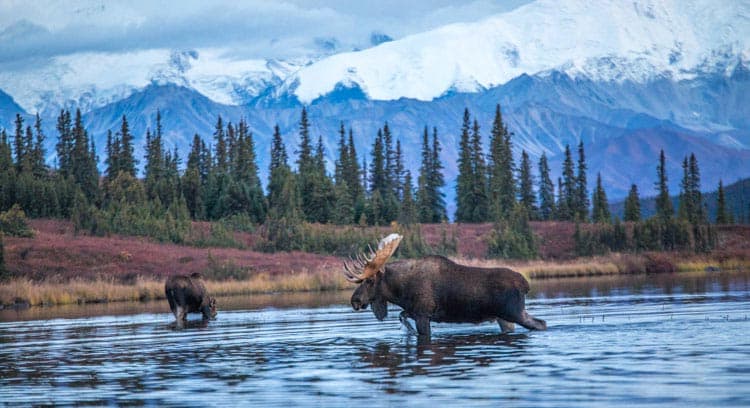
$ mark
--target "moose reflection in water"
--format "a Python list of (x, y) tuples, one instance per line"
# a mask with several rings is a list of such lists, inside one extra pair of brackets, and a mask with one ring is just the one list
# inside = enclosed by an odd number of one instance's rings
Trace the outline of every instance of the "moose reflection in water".
[(202, 276), (198, 273), (194, 273), (189, 276), (183, 275), (177, 275), (169, 277), (165, 284), (165, 293), (171, 310), (175, 316), (176, 322), (178, 326), (182, 326), (186, 320), (187, 313), (202, 313), (204, 322), (215, 318), (217, 314), (216, 302), (215, 298), (209, 296), (205, 287), (202, 281)]
[(416, 260), (403, 260), (384, 266), (389, 257), (394, 253), (402, 239), (402, 235), (392, 234), (380, 241), (377, 251), (371, 253), (369, 257), (359, 255), (352, 265), (345, 263), (345, 277), (351, 282), (360, 284), (351, 296), (351, 305), (356, 310), (364, 309), (370, 304), (377, 319), (382, 321), (387, 315), (387, 302), (393, 303), (403, 308), (399, 318), (411, 333), (415, 331), (407, 319), (414, 319), (421, 340), (429, 340), (431, 334), (430, 321), (458, 323), (478, 323), (490, 320), (498, 322), (503, 333), (513, 332), (515, 322), (530, 330), (546, 330), (546, 321), (530, 316), (525, 309), (525, 296), (529, 290), (529, 283), (521, 274), (506, 268), (479, 268), (460, 265), (440, 256), (431, 256)]
[[(477, 366), (487, 366), (493, 363), (496, 359), (509, 358), (522, 355), (525, 344), (529, 336), (524, 333), (513, 334), (489, 335), (488, 334), (450, 335), (428, 343), (417, 343), (395, 344), (388, 342), (380, 342), (371, 347), (363, 348), (359, 351), (360, 361), (371, 367), (387, 369), (390, 377), (394, 377), (425, 374), (422, 371), (430, 367), (452, 366), (465, 363), (468, 371)], [(475, 351), (484, 350), (480, 353)]]

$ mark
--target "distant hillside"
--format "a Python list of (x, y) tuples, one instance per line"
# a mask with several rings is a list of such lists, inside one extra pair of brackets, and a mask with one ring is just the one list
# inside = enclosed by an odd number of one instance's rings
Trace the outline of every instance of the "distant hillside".
[[(735, 222), (740, 223), (750, 223), (750, 178), (745, 178), (731, 184), (724, 186), (726, 203), (728, 211), (733, 215)], [(703, 193), (703, 199), (708, 209), (709, 217), (712, 222), (715, 218), (717, 205), (717, 185), (712, 191)], [(655, 214), (655, 197), (648, 197), (640, 200), (642, 216), (647, 219)], [(624, 211), (624, 201), (619, 201), (610, 205), (613, 215), (622, 218)], [(672, 201), (676, 211), (679, 207), (679, 191), (678, 194), (672, 196)]]
[(13, 127), (12, 126), (15, 120), (16, 114), (20, 113), (26, 119), (28, 116), (21, 106), (20, 107), (10, 95), (0, 90), (0, 129), (7, 128), (7, 131), (12, 131)]

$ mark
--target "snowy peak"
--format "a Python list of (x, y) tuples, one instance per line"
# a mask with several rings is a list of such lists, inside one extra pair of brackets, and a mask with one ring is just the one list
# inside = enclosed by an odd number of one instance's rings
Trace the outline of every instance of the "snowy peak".
[(239, 105), (246, 103), (268, 88), (279, 84), (302, 66), (311, 62), (310, 56), (287, 60), (240, 59), (227, 57), (227, 50), (177, 50), (156, 49), (117, 54), (81, 53), (57, 57), (31, 68), (0, 70), (0, 89), (10, 94), (27, 112), (55, 115), (61, 108), (72, 109), (80, 108), (84, 113), (123, 99), (151, 84), (163, 85), (173, 84), (194, 89), (218, 103)]
[(565, 1), (539, 0), (506, 13), (493, 16), (479, 22), (453, 24), (360, 51), (334, 55), (302, 69), (296, 76), (294, 94), (302, 101), (307, 103), (332, 91), (339, 84), (355, 84), (374, 100), (392, 100), (404, 97), (430, 101), (450, 90), (470, 92), (502, 84), (522, 74), (536, 74), (551, 70), (561, 70), (573, 76), (581, 76), (600, 81), (630, 81), (642, 82), (655, 77), (692, 78), (697, 71), (732, 70), (736, 63), (750, 61), (750, 50), (746, 39), (750, 37), (750, 3), (727, 0), (696, 0), (636, 1), (606, 0), (595, 2), (583, 0)]

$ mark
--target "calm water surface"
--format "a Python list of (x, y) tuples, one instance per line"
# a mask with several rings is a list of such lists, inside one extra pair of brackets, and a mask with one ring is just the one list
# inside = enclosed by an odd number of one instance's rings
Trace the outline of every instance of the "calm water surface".
[(392, 308), (385, 322), (378, 322), (369, 311), (356, 313), (346, 304), (349, 293), (221, 299), (219, 319), (204, 325), (196, 315), (184, 329), (175, 329), (166, 303), (80, 306), (0, 312), (0, 405), (86, 405), (213, 406), (217, 405), (294, 406), (420, 406), (448, 404), (498, 406), (750, 406), (750, 274), (734, 272), (549, 281), (534, 281), (527, 307), (533, 315), (547, 320), (550, 330), (531, 333), (521, 328), (513, 335), (501, 335), (495, 323), (476, 325), (434, 324), (431, 344), (419, 344), (398, 323), (398, 308)]

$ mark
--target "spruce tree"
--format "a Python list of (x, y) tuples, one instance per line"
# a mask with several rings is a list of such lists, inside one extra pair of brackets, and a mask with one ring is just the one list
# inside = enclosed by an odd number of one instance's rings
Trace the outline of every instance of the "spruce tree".
[(121, 126), (119, 134), (120, 147), (118, 163), (119, 171), (123, 171), (133, 177), (136, 175), (136, 166), (137, 162), (134, 157), (133, 135), (130, 132), (126, 116), (122, 115)]
[(700, 188), (700, 172), (697, 160), (694, 154), (691, 153), (688, 166), (689, 168), (689, 198), (693, 211), (689, 220), (694, 224), (698, 224), (705, 223), (707, 219), (704, 208), (704, 205)]
[(278, 125), (275, 125), (274, 130), (269, 168), (268, 197), (268, 218), (275, 220), (279, 220), (284, 219), (291, 223), (296, 223), (300, 221), (302, 216), (301, 209), (301, 204), (298, 188), (296, 184), (295, 176), (288, 163), (288, 158), (285, 146), (281, 137)]
[(346, 137), (346, 131), (343, 122), (340, 122), (338, 148), (338, 157), (334, 165), (334, 194), (335, 198), (332, 219), (333, 222), (340, 225), (349, 224), (354, 222), (354, 200), (352, 196), (348, 182), (347, 172), (351, 167), (349, 153), (350, 152)]
[[(145, 150), (144, 179), (144, 184), (147, 196), (151, 201), (158, 196), (161, 201), (164, 197), (159, 192), (159, 186), (162, 182), (166, 165), (164, 159), (165, 154), (164, 149), (164, 145), (162, 136), (161, 115), (159, 110), (157, 110), (155, 131), (152, 136), (150, 129), (147, 129)], [(202, 141), (196, 146), (194, 137), (194, 144), (191, 153), (197, 147), (201, 147)], [(189, 209), (191, 204), (188, 204)]]
[(310, 133), (310, 125), (306, 108), (303, 107), (300, 120), (299, 127), (300, 144), (298, 148), (297, 167), (297, 178), (304, 218), (307, 222), (317, 222), (321, 215), (321, 209), (317, 200), (319, 200), (317, 189), (320, 178), (317, 170)]
[(429, 184), (430, 186), (429, 190), (431, 196), (430, 200), (432, 208), (432, 223), (442, 222), (447, 219), (445, 196), (442, 190), (445, 185), (443, 171), (444, 167), (440, 158), (440, 153), (442, 149), (439, 142), (437, 128), (433, 126), (432, 141), (432, 156), (430, 162), (431, 167)]
[(227, 173), (229, 169), (228, 166), (229, 161), (228, 158), (228, 152), (225, 135), (225, 129), (221, 115), (218, 115), (214, 133), (213, 135), (215, 147), (214, 146), (215, 151), (214, 155), (217, 172), (223, 173)]
[(113, 138), (112, 131), (108, 129), (105, 150), (106, 155), (105, 162), (106, 167), (105, 176), (109, 182), (115, 179), (119, 170), (119, 160), (120, 156), (119, 147), (119, 140)]
[(480, 128), (477, 120), (475, 118), (472, 128), (471, 148), (472, 174), (472, 200), (474, 204), (474, 210), (471, 217), (473, 222), (487, 222), (490, 218), (490, 211), (488, 203), (487, 190), (487, 170), (484, 158), (484, 155), (481, 143)]
[(311, 198), (311, 208), (305, 208), (306, 213), (310, 212), (308, 219), (319, 223), (328, 223), (332, 217), (333, 205), (335, 198), (333, 183), (326, 171), (325, 164), (325, 152), (322, 137), (319, 137), (314, 158), (314, 179), (313, 177), (314, 186), (312, 191), (313, 195)]
[(526, 212), (531, 220), (535, 220), (538, 219), (538, 209), (536, 203), (536, 197), (533, 190), (533, 177), (531, 173), (531, 165), (529, 157), (525, 150), (522, 153), (522, 157), (519, 169), (519, 202)]
[(342, 179), (342, 180), (336, 182), (334, 186), (334, 203), (333, 212), (331, 218), (332, 222), (339, 225), (345, 225), (353, 223), (354, 204), (350, 195), (346, 181)]
[(493, 206), (492, 210), (493, 216), (496, 220), (503, 219), (507, 219), (514, 206), (516, 194), (515, 189), (516, 184), (513, 177), (514, 169), (514, 163), (512, 154), (511, 135), (503, 121), (499, 103), (496, 108), (490, 140), (489, 157), (489, 178), (488, 182), (489, 186), (489, 199)]
[(565, 220), (569, 212), (565, 195), (564, 194), (564, 185), (562, 179), (562, 177), (558, 177), (557, 182), (557, 203), (556, 201), (554, 220)]
[(347, 185), (345, 176), (349, 161), (349, 150), (347, 145), (345, 128), (343, 122), (340, 122), (338, 148), (338, 157), (334, 165), (334, 179), (336, 185)]
[(20, 114), (17, 113), (15, 120), (15, 130), (14, 145), (15, 159), (15, 165), (17, 173), (21, 173), (26, 160), (26, 144), (24, 134), (24, 121)]
[(416, 203), (412, 191), (412, 178), (410, 170), (406, 170), (404, 178), (401, 206), (399, 213), (399, 224), (408, 225), (418, 222)]
[(0, 132), (0, 211), (7, 211), (16, 201), (15, 196), (16, 176), (16, 172), (12, 156), (12, 148), (6, 132), (3, 128)]
[(637, 186), (634, 184), (632, 184), (627, 197), (625, 201), (624, 216), (625, 221), (635, 222), (639, 222), (641, 218), (640, 200)]
[(184, 174), (181, 182), (183, 195), (191, 218), (196, 220), (205, 218), (205, 212), (203, 200), (203, 191), (204, 183), (201, 176), (201, 161), (203, 156), (202, 152), (206, 147), (199, 135), (195, 134), (193, 139)]
[(240, 154), (239, 150), (241, 149), (239, 138), (239, 124), (236, 128), (231, 121), (227, 121), (226, 130), (225, 134), (226, 138), (228, 169), (229, 173), (234, 173), (238, 165), (238, 158)]
[(348, 145), (347, 163), (345, 167), (345, 178), (351, 197), (351, 201), (353, 205), (353, 217), (352, 222), (358, 223), (364, 211), (365, 203), (365, 190), (362, 184), (362, 170), (360, 166), (356, 149), (354, 143), (352, 130), (350, 127), (348, 134)]
[(389, 213), (385, 200), (390, 195), (390, 191), (386, 165), (386, 152), (382, 129), (378, 129), (377, 135), (373, 144), (372, 153), (372, 159), (370, 163), (369, 177), (370, 199), (370, 222), (379, 225), (384, 225), (391, 221), (388, 217)]
[(403, 155), (401, 147), (400, 139), (396, 139), (396, 146), (394, 154), (393, 178), (394, 182), (393, 191), (394, 194), (398, 200), (403, 200), (403, 192), (405, 180), (405, 169), (403, 161)]
[(64, 178), (72, 174), (72, 154), (73, 148), (72, 125), (70, 111), (62, 110), (58, 117), (56, 126), (58, 133), (58, 141), (56, 145), (57, 160), (58, 164), (58, 169), (60, 173)]
[(241, 119), (229, 139), (233, 157), (232, 162), (232, 173), (230, 184), (235, 194), (235, 204), (238, 213), (246, 213), (253, 222), (260, 223), (265, 219), (266, 205), (259, 176), (253, 136), (245, 120)]
[(385, 164), (386, 164), (385, 154), (383, 140), (382, 129), (378, 129), (377, 135), (374, 141), (371, 154), (372, 158), (369, 164), (369, 180), (370, 195), (375, 191), (380, 191), (382, 196), (382, 192), (387, 189), (386, 170)]
[(89, 141), (88, 134), (83, 125), (81, 111), (77, 109), (71, 134), (73, 139), (73, 149), (71, 153), (71, 170), (74, 181), (80, 188), (89, 203), (97, 203), (99, 191), (98, 186), (99, 175), (96, 165), (96, 156), (93, 141)]
[(672, 203), (669, 194), (668, 185), (668, 181), (665, 164), (665, 157), (663, 149), (660, 152), (659, 163), (657, 167), (657, 180), (656, 185), (658, 194), (656, 200), (656, 213), (660, 220), (667, 221), (671, 219), (674, 213)]
[(347, 144), (348, 152), (346, 156), (347, 160), (344, 166), (344, 177), (347, 183), (352, 198), (355, 202), (363, 199), (363, 192), (361, 181), (361, 171), (357, 153), (353, 138), (353, 132), (351, 128), (349, 128), (348, 135), (348, 140)]
[(45, 162), (45, 158), (46, 154), (44, 144), (46, 138), (43, 132), (41, 120), (38, 112), (35, 117), (35, 122), (34, 126), (35, 134), (35, 141), (33, 149), (31, 152), (32, 171), (36, 178), (43, 178), (48, 176), (48, 168)]
[(432, 144), (430, 142), (428, 130), (427, 126), (425, 126), (422, 139), (421, 158), (421, 163), (417, 180), (416, 203), (418, 221), (424, 223), (437, 223), (447, 219), (444, 196), (441, 190), (445, 183), (442, 171), (443, 167), (439, 157), (441, 149), (437, 134), (437, 129), (433, 127)]
[(592, 197), (592, 221), (596, 223), (611, 223), (611, 215), (608, 202), (605, 191), (602, 185), (600, 173), (597, 173), (597, 178), (596, 187)]
[(732, 219), (731, 214), (727, 211), (725, 193), (722, 180), (720, 179), (717, 192), (717, 205), (716, 218), (715, 220), (716, 224), (729, 224), (733, 222)]
[(581, 140), (578, 146), (578, 171), (576, 179), (575, 192), (574, 200), (575, 204), (574, 216), (577, 221), (586, 221), (588, 218), (589, 205), (587, 183), (587, 175), (586, 177), (587, 166), (585, 160), (585, 155), (583, 141)]
[(456, 187), (456, 205), (455, 220), (458, 222), (472, 222), (475, 204), (472, 200), (473, 165), (472, 161), (473, 155), (469, 132), (471, 124), (469, 111), (467, 107), (464, 112), (459, 144), (458, 173)]
[(383, 182), (382, 186), (379, 190), (382, 200), (381, 212), (378, 218), (381, 223), (389, 223), (390, 221), (397, 220), (400, 205), (399, 200), (401, 177), (398, 173), (399, 167), (396, 150), (393, 146), (393, 137), (387, 122), (382, 129), (382, 141), (384, 161), (383, 170)]
[(550, 177), (550, 171), (547, 158), (545, 153), (542, 153), (539, 162), (539, 217), (541, 220), (548, 221), (553, 219), (555, 213), (554, 192), (554, 185)]
[(564, 206), (558, 206), (560, 209), (560, 220), (571, 221), (575, 220), (576, 212), (578, 209), (576, 198), (577, 194), (577, 180), (574, 174), (574, 167), (571, 152), (568, 144), (565, 149), (562, 174), (563, 182), (561, 194), (564, 202)]
[(682, 164), (683, 174), (680, 185), (678, 216), (682, 220), (689, 221), (692, 219), (694, 211), (691, 193), (691, 189), (689, 173), (688, 157), (685, 156)]
[(33, 155), (33, 149), (34, 145), (33, 140), (33, 134), (31, 126), (27, 126), (24, 135), (23, 139), (24, 149), (24, 155), (22, 159), (21, 168), (21, 172), (26, 174), (32, 175), (34, 170)]
[[(393, 138), (387, 122), (385, 122), (382, 129), (383, 141), (384, 167), (385, 181), (385, 188), (393, 191), (397, 190), (397, 175), (395, 170), (396, 164), (395, 152), (393, 144)], [(380, 193), (386, 192), (384, 191)]]
[(427, 126), (425, 126), (422, 139), (421, 152), (421, 162), (419, 170), (419, 175), (417, 179), (417, 213), (419, 222), (424, 223), (428, 223), (432, 222), (432, 208), (430, 200), (431, 195), (429, 190), (430, 186), (429, 184), (431, 167), (431, 160), (432, 156), (429, 141), (429, 135)]

